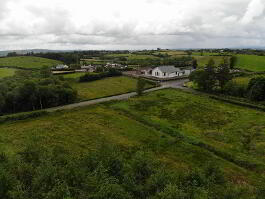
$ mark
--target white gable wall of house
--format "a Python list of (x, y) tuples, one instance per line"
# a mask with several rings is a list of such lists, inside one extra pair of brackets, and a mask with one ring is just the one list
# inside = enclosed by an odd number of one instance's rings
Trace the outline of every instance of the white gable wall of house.
[(170, 73), (166, 72), (162, 72), (158, 67), (152, 70), (152, 76), (160, 78), (170, 78), (180, 76), (182, 76), (183, 73), (179, 72), (172, 72)]

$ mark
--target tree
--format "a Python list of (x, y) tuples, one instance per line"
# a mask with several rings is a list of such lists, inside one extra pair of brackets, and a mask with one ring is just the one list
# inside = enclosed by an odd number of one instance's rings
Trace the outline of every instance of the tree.
[(220, 64), (217, 68), (217, 70), (216, 77), (219, 83), (219, 85), (222, 91), (224, 90), (225, 85), (228, 81), (232, 79), (230, 72), (230, 68), (228, 59), (226, 58), (224, 58), (223, 63)]
[(7, 55), (7, 57), (12, 57), (17, 56), (17, 53), (15, 52), (9, 52)]
[(144, 79), (140, 78), (138, 78), (136, 92), (137, 90), (137, 93), (140, 97), (142, 95), (146, 84), (146, 81)]
[(235, 65), (236, 67), (237, 57), (236, 56), (232, 56), (230, 59), (230, 68), (233, 69), (234, 69)]
[(46, 78), (48, 78), (52, 76), (52, 73), (49, 67), (47, 66), (45, 66), (41, 68), (40, 73), (41, 77)]
[(248, 86), (249, 97), (251, 100), (260, 101), (264, 101), (265, 99), (265, 77), (255, 77), (257, 78), (252, 78), (249, 83)]
[(197, 70), (192, 72), (189, 78), (190, 80), (196, 82), (199, 88), (200, 89), (201, 89), (208, 92), (211, 92), (215, 86), (216, 82), (216, 76), (214, 66), (215, 63), (214, 62), (211, 58), (208, 63), (204, 69), (205, 70)]
[(195, 59), (192, 60), (192, 65), (193, 69), (196, 69), (198, 65), (197, 60)]
[(215, 86), (216, 82), (215, 67), (215, 63), (213, 59), (210, 59), (204, 70), (205, 72), (204, 77), (203, 77), (205, 81), (204, 86), (204, 90), (209, 91), (207, 92), (211, 92)]

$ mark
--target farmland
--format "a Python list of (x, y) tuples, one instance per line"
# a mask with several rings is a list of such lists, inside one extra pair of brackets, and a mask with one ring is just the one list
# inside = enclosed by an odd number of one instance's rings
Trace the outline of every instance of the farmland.
[(9, 67), (16, 67), (28, 69), (39, 69), (45, 66), (50, 67), (54, 66), (61, 63), (61, 62), (54, 60), (43, 58), (28, 56), (22, 56), (18, 57), (12, 57), (0, 58), (0, 66)]
[(247, 55), (237, 55), (237, 60), (235, 64), (235, 67), (247, 70), (256, 72), (260, 72), (265, 71), (265, 56)]
[(249, 82), (252, 78), (259, 77), (264, 77), (265, 75), (252, 75), (250, 76), (242, 77), (238, 77), (233, 79), (236, 83), (247, 86)]
[[(110, 77), (112, 78), (108, 78), (91, 82), (80, 83), (76, 82), (72, 82), (72, 87), (77, 90), (78, 94), (80, 100), (87, 100), (104, 97), (109, 96), (116, 95), (124, 93), (131, 92), (135, 91), (136, 89), (137, 80), (132, 78), (126, 77)], [(154, 86), (148, 83), (145, 88), (149, 88)]]
[[(113, 102), (80, 109), (54, 113), (34, 119), (29, 119), (24, 121), (0, 124), (0, 149), (11, 156), (18, 152), (32, 139), (44, 148), (61, 147), (70, 152), (73, 157), (85, 152), (99, 149), (102, 142), (122, 147), (125, 151), (142, 148), (156, 154), (152, 157), (170, 168), (182, 172), (190, 169), (203, 167), (208, 161), (212, 161), (221, 167), (225, 174), (232, 183), (247, 186), (256, 185), (264, 180), (265, 158), (264, 160), (265, 121), (264, 112), (249, 109), (223, 103), (203, 97), (170, 89), (150, 93), (142, 97), (130, 99), (129, 101)], [(244, 142), (246, 135), (254, 135), (250, 145), (246, 146)]]
[(206, 64), (210, 61), (208, 60), (213, 59), (215, 63), (215, 65), (218, 65), (223, 61), (224, 57), (220, 56), (195, 56), (193, 57), (197, 60), (198, 64), (199, 67), (203, 67), (207, 65)]
[(0, 68), (0, 78), (2, 78), (12, 76), (15, 74), (16, 69), (6, 68)]

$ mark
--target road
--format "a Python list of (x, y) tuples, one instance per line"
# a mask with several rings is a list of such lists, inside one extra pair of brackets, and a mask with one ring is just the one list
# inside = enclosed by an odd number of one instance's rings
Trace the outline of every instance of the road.
[[(132, 93), (128, 93), (114, 96), (97, 99), (81, 102), (76, 103), (62, 106), (45, 109), (45, 111), (50, 112), (52, 112), (62, 110), (67, 110), (79, 107), (83, 107), (86, 106), (100, 103), (109, 101), (118, 100), (124, 100), (128, 99), (137, 95), (137, 93), (135, 92), (130, 92)], [(183, 84), (189, 80), (185, 80), (181, 79), (183, 80), (178, 80), (166, 82), (162, 82), (160, 87), (152, 88), (144, 91), (144, 93), (146, 93), (150, 92), (167, 88), (171, 88), (188, 89), (184, 87), (183, 88)]]

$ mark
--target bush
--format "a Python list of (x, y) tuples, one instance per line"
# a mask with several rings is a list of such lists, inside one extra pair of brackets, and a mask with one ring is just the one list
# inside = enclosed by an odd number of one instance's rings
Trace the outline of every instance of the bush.
[(170, 184), (168, 185), (167, 185), (165, 189), (156, 196), (155, 199), (185, 199), (187, 198), (187, 194), (185, 193), (181, 190), (175, 185)]
[(245, 97), (247, 93), (247, 88), (246, 86), (242, 84), (238, 84), (238, 83), (232, 80), (227, 83), (226, 84), (224, 88), (224, 94), (225, 94), (237, 97)]
[(248, 85), (249, 97), (251, 100), (258, 101), (264, 101), (265, 99), (265, 77), (259, 77), (255, 78), (252, 78), (249, 83)]
[[(136, 148), (125, 152), (111, 146), (103, 147), (99, 150), (90, 152), (80, 156), (71, 156), (62, 148), (51, 149), (50, 151), (41, 147), (39, 143), (35, 141), (25, 147), (25, 149), (12, 159), (12, 165), (5, 161), (6, 157), (2, 158), (5, 163), (0, 162), (0, 198), (11, 199), (40, 199), (45, 198), (53, 199), (57, 198), (76, 199), (90, 198), (97, 199), (130, 199), (134, 198), (167, 199), (190, 199), (209, 198), (213, 199), (242, 198), (249, 198), (249, 196), (255, 194), (244, 187), (239, 187), (227, 183), (221, 170), (217, 166), (212, 163), (206, 165), (202, 171), (197, 169), (180, 175), (175, 171), (166, 170), (154, 160), (155, 154)], [(264, 184), (260, 184), (260, 188), (256, 191), (258, 198), (262, 198), (264, 194)]]
[(146, 84), (146, 81), (144, 79), (140, 78), (139, 78), (137, 82), (137, 87), (136, 89), (137, 95), (140, 95), (138, 96), (142, 95)]

